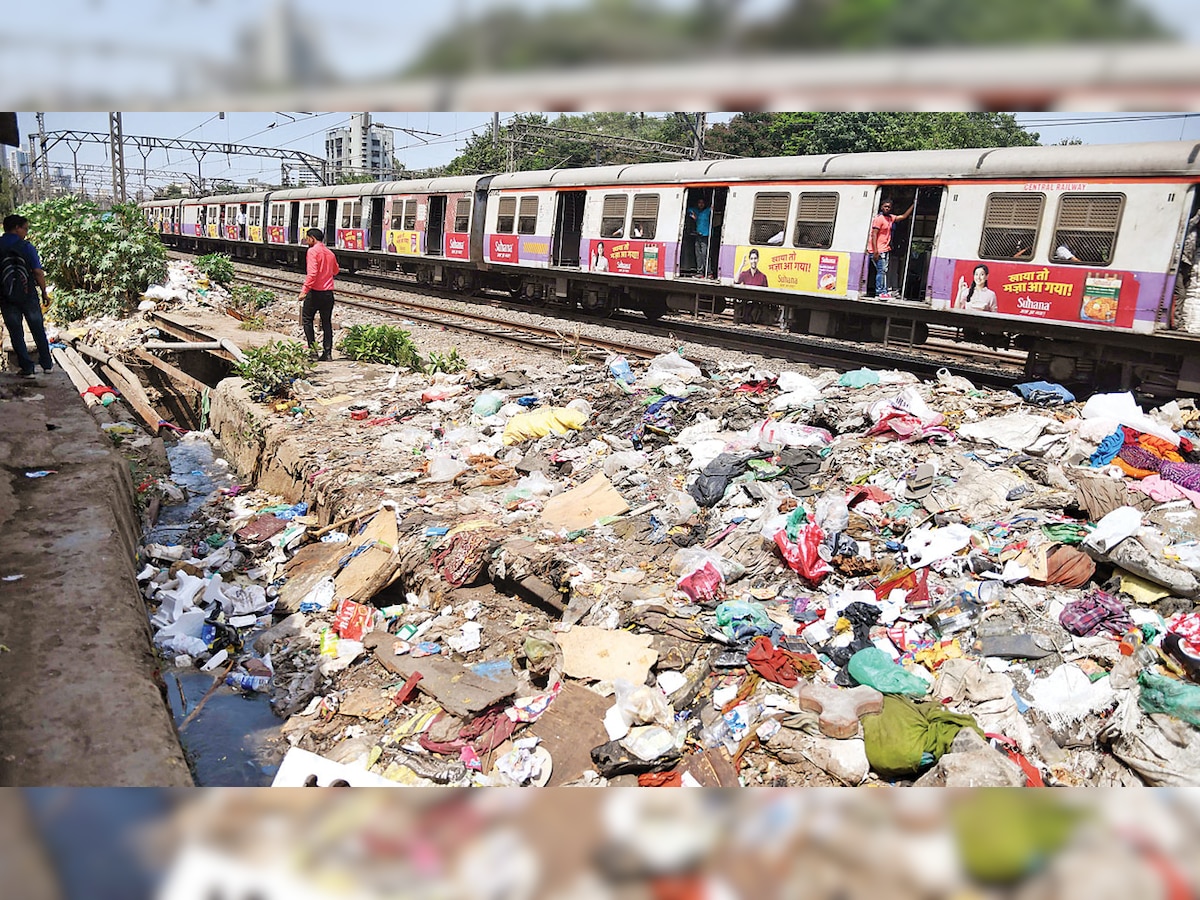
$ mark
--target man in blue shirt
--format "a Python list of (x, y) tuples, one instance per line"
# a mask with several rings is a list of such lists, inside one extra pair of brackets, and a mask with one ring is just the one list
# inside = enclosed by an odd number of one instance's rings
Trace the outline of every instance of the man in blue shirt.
[(38, 350), (39, 362), (45, 372), (50, 372), (53, 362), (45, 330), (38, 294), (46, 301), (46, 284), (43, 268), (36, 248), (26, 239), (28, 220), (22, 216), (12, 213), (3, 219), (3, 235), (0, 239), (0, 260), (12, 250), (21, 255), (29, 266), (34, 281), (23, 296), (10, 297), (5, 293), (0, 293), (0, 313), (7, 329), (23, 375), (29, 377), (35, 375), (35, 362), (29, 354), (25, 339), (23, 324), (27, 323)]
[(699, 277), (708, 277), (709, 255), (709, 240), (711, 228), (711, 210), (708, 206), (706, 198), (702, 196), (696, 200), (695, 205), (687, 209), (687, 216), (694, 228), (694, 252)]

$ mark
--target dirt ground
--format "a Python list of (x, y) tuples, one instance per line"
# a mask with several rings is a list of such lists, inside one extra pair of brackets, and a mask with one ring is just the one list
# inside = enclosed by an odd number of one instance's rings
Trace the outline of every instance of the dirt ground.
[[(0, 747), (0, 785), (165, 786), (191, 785), (192, 780), (159, 686), (161, 682), (150, 646), (149, 628), (134, 573), (137, 524), (131, 502), (133, 487), (128, 464), (80, 401), (66, 374), (57, 370), (32, 380), (0, 373), (0, 560)], [(39, 471), (53, 472), (42, 477), (28, 477)]]

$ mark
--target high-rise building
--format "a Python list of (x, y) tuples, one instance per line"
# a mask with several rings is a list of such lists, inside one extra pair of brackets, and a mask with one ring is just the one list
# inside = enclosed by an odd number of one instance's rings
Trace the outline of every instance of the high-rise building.
[(339, 175), (370, 175), (379, 181), (394, 177), (392, 161), (394, 144), (392, 130), (373, 125), (369, 113), (358, 113), (353, 115), (348, 127), (327, 130), (326, 139), (326, 154), (331, 176), (336, 179)]

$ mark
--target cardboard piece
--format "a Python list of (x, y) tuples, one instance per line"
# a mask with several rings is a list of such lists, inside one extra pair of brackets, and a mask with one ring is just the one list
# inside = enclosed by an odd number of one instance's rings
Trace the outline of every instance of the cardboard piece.
[(683, 772), (689, 774), (703, 787), (741, 787), (737, 771), (725, 747), (716, 747), (697, 754), (691, 754), (684, 759), (680, 767)]
[(549, 752), (555, 764), (547, 786), (554, 787), (577, 781), (585, 772), (594, 768), (590, 753), (593, 747), (603, 744), (609, 739), (602, 720), (612, 701), (577, 683), (566, 682), (558, 695), (546, 710), (529, 728), (529, 734), (540, 738), (543, 745)]
[(260, 516), (234, 534), (238, 539), (249, 544), (261, 543), (282, 532), (290, 523), (271, 514)]
[(600, 681), (613, 681), (621, 677), (637, 686), (645, 683), (649, 670), (657, 660), (658, 653), (650, 647), (654, 637), (599, 627), (574, 626), (570, 631), (561, 633), (557, 637), (563, 656), (564, 673), (569, 677)]
[(349, 690), (338, 705), (338, 713), (342, 715), (365, 718), (371, 720), (380, 720), (395, 711), (395, 705), (390, 697), (383, 694), (376, 688), (361, 687)]
[(282, 570), (287, 580), (280, 588), (277, 606), (278, 611), (293, 613), (298, 611), (300, 604), (321, 579), (335, 574), (338, 561), (348, 552), (346, 543), (329, 543), (315, 542), (302, 546)]
[(629, 509), (628, 505), (604, 474), (599, 473), (578, 487), (549, 499), (544, 506), (541, 515), (541, 520), (547, 527), (558, 530), (576, 531), (590, 527), (600, 518), (622, 514)]
[(385, 508), (378, 511), (358, 534), (351, 536), (350, 541), (339, 544), (342, 549), (342, 556), (348, 556), (361, 547), (368, 548), (352, 558), (335, 577), (335, 596), (338, 600), (347, 599), (365, 603), (391, 581), (399, 566), (399, 557), (395, 552), (398, 536), (395, 515), (391, 509)]
[(373, 650), (378, 661), (392, 674), (408, 679), (417, 671), (422, 677), (417, 684), (417, 690), (435, 699), (447, 712), (463, 719), (469, 719), (514, 695), (518, 685), (514, 675), (487, 677), (479, 675), (451, 660), (436, 655), (417, 658), (395, 655), (394, 646), (397, 640), (394, 635), (381, 631), (365, 634), (363, 644), (369, 650)]

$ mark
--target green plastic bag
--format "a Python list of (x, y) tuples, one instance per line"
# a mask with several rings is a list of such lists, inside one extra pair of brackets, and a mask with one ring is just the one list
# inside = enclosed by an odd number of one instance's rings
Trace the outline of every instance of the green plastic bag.
[(807, 514), (802, 506), (797, 505), (788, 517), (785, 526), (785, 532), (791, 542), (796, 544), (800, 526), (807, 523)]
[(903, 694), (915, 696), (923, 696), (927, 694), (931, 685), (898, 665), (884, 652), (875, 647), (867, 647), (857, 652), (850, 658), (847, 668), (851, 676), (860, 684), (867, 685), (885, 694)]
[(1165, 676), (1159, 675), (1150, 669), (1143, 669), (1138, 678), (1140, 687), (1139, 706), (1146, 713), (1165, 713), (1200, 728), (1200, 686)]

